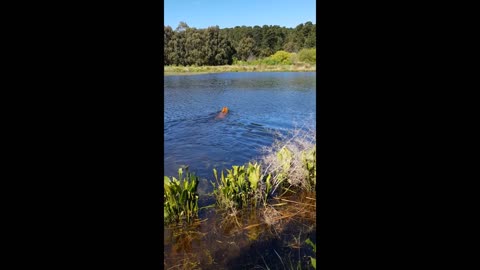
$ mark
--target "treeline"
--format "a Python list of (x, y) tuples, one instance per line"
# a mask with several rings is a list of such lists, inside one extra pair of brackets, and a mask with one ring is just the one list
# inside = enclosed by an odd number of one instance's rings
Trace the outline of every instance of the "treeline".
[(281, 27), (276, 25), (272, 26), (259, 26), (249, 27), (245, 26), (221, 29), (217, 26), (209, 27), (205, 29), (199, 29), (190, 27), (184, 22), (180, 22), (177, 28), (174, 30), (169, 26), (164, 26), (164, 65), (183, 65), (181, 66), (194, 65), (200, 66), (207, 65), (229, 65), (238, 60), (242, 61), (253, 60), (270, 56), (279, 51), (284, 51), (294, 53), (298, 52), (303, 49), (312, 48), (316, 48), (316, 25), (309, 22), (301, 24), (294, 28)]

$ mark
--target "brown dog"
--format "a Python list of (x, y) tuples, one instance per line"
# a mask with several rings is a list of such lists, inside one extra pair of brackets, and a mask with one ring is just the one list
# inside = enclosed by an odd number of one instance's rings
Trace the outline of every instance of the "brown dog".
[(223, 107), (221, 111), (215, 118), (215, 119), (219, 119), (219, 118), (221, 119), (225, 117), (227, 115), (228, 111), (228, 107)]

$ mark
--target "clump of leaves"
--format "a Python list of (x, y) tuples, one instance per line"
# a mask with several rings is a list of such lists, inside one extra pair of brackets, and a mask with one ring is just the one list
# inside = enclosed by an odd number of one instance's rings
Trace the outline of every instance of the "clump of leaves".
[(192, 221), (195, 216), (198, 216), (198, 194), (196, 193), (199, 180), (194, 174), (188, 172), (188, 168), (187, 166), (184, 178), (182, 167), (178, 171), (178, 180), (174, 177), (170, 178), (166, 176), (164, 178), (164, 219), (166, 223), (170, 222), (179, 221), (184, 219), (188, 222)]
[(222, 169), (220, 179), (218, 178), (218, 174), (215, 168), (213, 170), (216, 183), (212, 182), (214, 189), (214, 194), (218, 204), (223, 208), (240, 208), (251, 205), (256, 206), (259, 198), (261, 198), (261, 192), (262, 188), (261, 181), (262, 177), (260, 164), (256, 163), (248, 163), (248, 166), (232, 166), (232, 169), (226, 169), (227, 173), (226, 177)]

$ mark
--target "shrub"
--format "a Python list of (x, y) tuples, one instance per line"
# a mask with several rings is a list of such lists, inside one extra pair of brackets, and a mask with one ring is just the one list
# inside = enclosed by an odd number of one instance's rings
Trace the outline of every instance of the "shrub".
[(195, 175), (188, 172), (188, 168), (186, 168), (185, 178), (183, 178), (183, 171), (181, 167), (178, 171), (178, 180), (174, 177), (170, 178), (166, 176), (164, 178), (164, 218), (165, 222), (179, 221), (185, 218), (189, 223), (193, 217), (198, 216), (198, 195), (196, 192), (199, 180)]
[(281, 51), (278, 51), (273, 55), (269, 57), (276, 63), (274, 64), (283, 64), (288, 65), (292, 64), (291, 58), (291, 54), (288, 52), (280, 50)]
[(299, 61), (309, 63), (316, 63), (316, 48), (311, 48), (313, 49), (303, 49), (299, 51), (298, 55)]
[(277, 64), (271, 57), (267, 57), (263, 59), (262, 62), (263, 64), (268, 65), (275, 65)]
[(244, 63), (244, 61), (240, 60), (236, 57), (233, 57), (233, 60), (232, 65), (243, 65)]
[(268, 57), (262, 59), (260, 62), (267, 65), (291, 65), (292, 63), (292, 54), (285, 51), (277, 51), (276, 53)]
[(298, 63), (299, 59), (298, 60), (298, 55), (295, 53), (290, 53), (290, 61), (293, 65), (294, 64)]

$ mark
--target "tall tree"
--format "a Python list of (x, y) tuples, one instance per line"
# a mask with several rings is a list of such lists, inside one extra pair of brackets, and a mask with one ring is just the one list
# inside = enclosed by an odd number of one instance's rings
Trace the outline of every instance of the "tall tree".
[(255, 41), (253, 38), (249, 37), (245, 37), (240, 41), (238, 46), (237, 49), (237, 58), (240, 60), (246, 61), (249, 57), (257, 55), (255, 53)]
[(171, 41), (173, 37), (174, 33), (171, 27), (169, 26), (164, 26), (164, 65), (171, 65), (172, 63), (171, 59), (172, 49), (170, 45), (169, 44)]
[(302, 49), (309, 48), (316, 48), (316, 25), (311, 22), (300, 24), (294, 28), (281, 27), (277, 25), (272, 26), (264, 25), (261, 27), (257, 25), (253, 27), (241, 26), (230, 28), (221, 29), (217, 26), (209, 27), (205, 29), (198, 29), (190, 27), (184, 22), (180, 22), (175, 31), (169, 26), (164, 26), (164, 65), (218, 65), (231, 64), (234, 56), (241, 60), (247, 60), (252, 57), (266, 57), (274, 54), (282, 49), (289, 52), (298, 52)]

